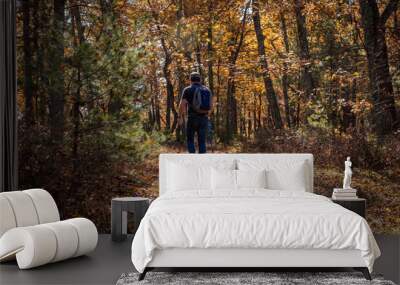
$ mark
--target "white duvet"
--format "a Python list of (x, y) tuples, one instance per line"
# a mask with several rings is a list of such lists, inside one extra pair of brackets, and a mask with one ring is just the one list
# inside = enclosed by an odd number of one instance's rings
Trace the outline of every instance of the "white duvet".
[(366, 220), (354, 213), (332, 202), (328, 198), (310, 193), (294, 191), (279, 191), (250, 189), (216, 194), (193, 191), (175, 192), (165, 194), (154, 201), (141, 222), (132, 244), (132, 261), (136, 269), (141, 273), (152, 258), (155, 249), (176, 248), (245, 248), (338, 249), (359, 249), (371, 273), (374, 261), (381, 254)]

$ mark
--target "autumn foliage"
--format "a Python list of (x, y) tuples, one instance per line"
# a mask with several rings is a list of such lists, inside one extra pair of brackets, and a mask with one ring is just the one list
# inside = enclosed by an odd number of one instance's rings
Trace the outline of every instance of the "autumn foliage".
[(184, 128), (178, 124), (177, 109), (181, 94), (192, 71), (198, 71), (213, 93), (216, 105), (210, 117), (214, 130), (210, 135), (215, 150), (221, 152), (309, 152), (314, 154), (316, 162), (316, 192), (330, 196), (332, 188), (340, 185), (344, 157), (350, 155), (354, 163), (355, 183), (362, 197), (368, 198), (368, 220), (376, 232), (400, 232), (400, 136), (399, 128), (400, 52), (400, 8), (397, 0), (342, 0), (338, 1), (288, 0), (275, 1), (255, 0), (135, 0), (26, 0), (18, 11), (18, 73), (20, 188), (41, 187), (48, 189), (55, 197), (65, 218), (80, 215), (92, 218), (103, 232), (109, 230), (111, 197), (127, 195), (157, 196), (157, 154), (166, 151), (184, 151)]

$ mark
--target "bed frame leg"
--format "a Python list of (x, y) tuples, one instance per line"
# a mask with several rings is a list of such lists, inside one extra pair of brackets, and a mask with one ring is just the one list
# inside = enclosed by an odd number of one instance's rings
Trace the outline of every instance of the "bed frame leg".
[(139, 274), (138, 281), (142, 281), (145, 277), (147, 272), (148, 272), (148, 268), (146, 267), (143, 272)]
[(356, 269), (354, 270), (360, 271), (362, 272), (366, 280), (372, 280), (370, 273), (367, 267), (358, 267), (353, 269)]

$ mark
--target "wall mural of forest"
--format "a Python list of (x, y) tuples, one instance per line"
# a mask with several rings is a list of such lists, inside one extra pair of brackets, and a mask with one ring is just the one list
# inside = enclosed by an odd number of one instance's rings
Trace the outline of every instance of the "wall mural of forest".
[(51, 0), (20, 0), (17, 23), (19, 134), (19, 188), (43, 187), (53, 194), (63, 217), (85, 216), (95, 221), (101, 232), (109, 231), (111, 197), (139, 195), (156, 198), (158, 189), (158, 153), (163, 152), (185, 152), (184, 129), (177, 124), (177, 109), (180, 95), (192, 71), (199, 71), (214, 94), (216, 105), (211, 116), (214, 128), (212, 135), (214, 152), (309, 152), (314, 154), (316, 167), (315, 188), (317, 193), (330, 196), (333, 187), (341, 186), (344, 158), (351, 155), (353, 163), (353, 186), (359, 190), (359, 195), (368, 199), (367, 218), (374, 232), (400, 233), (400, 7), (399, 0), (252, 0)]

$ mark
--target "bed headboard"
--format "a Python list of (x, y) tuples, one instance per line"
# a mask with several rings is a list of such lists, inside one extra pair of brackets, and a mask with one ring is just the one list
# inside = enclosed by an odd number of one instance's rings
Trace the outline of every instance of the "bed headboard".
[(167, 183), (168, 177), (167, 173), (169, 161), (175, 162), (182, 161), (194, 161), (206, 165), (208, 165), (222, 161), (232, 161), (233, 163), (240, 158), (260, 160), (267, 160), (268, 162), (285, 161), (304, 161), (306, 166), (306, 174), (307, 185), (306, 192), (313, 192), (313, 154), (249, 154), (245, 153), (233, 154), (218, 153), (212, 154), (173, 154), (167, 153), (165, 154), (160, 154), (159, 159), (159, 195), (164, 194), (167, 190)]

